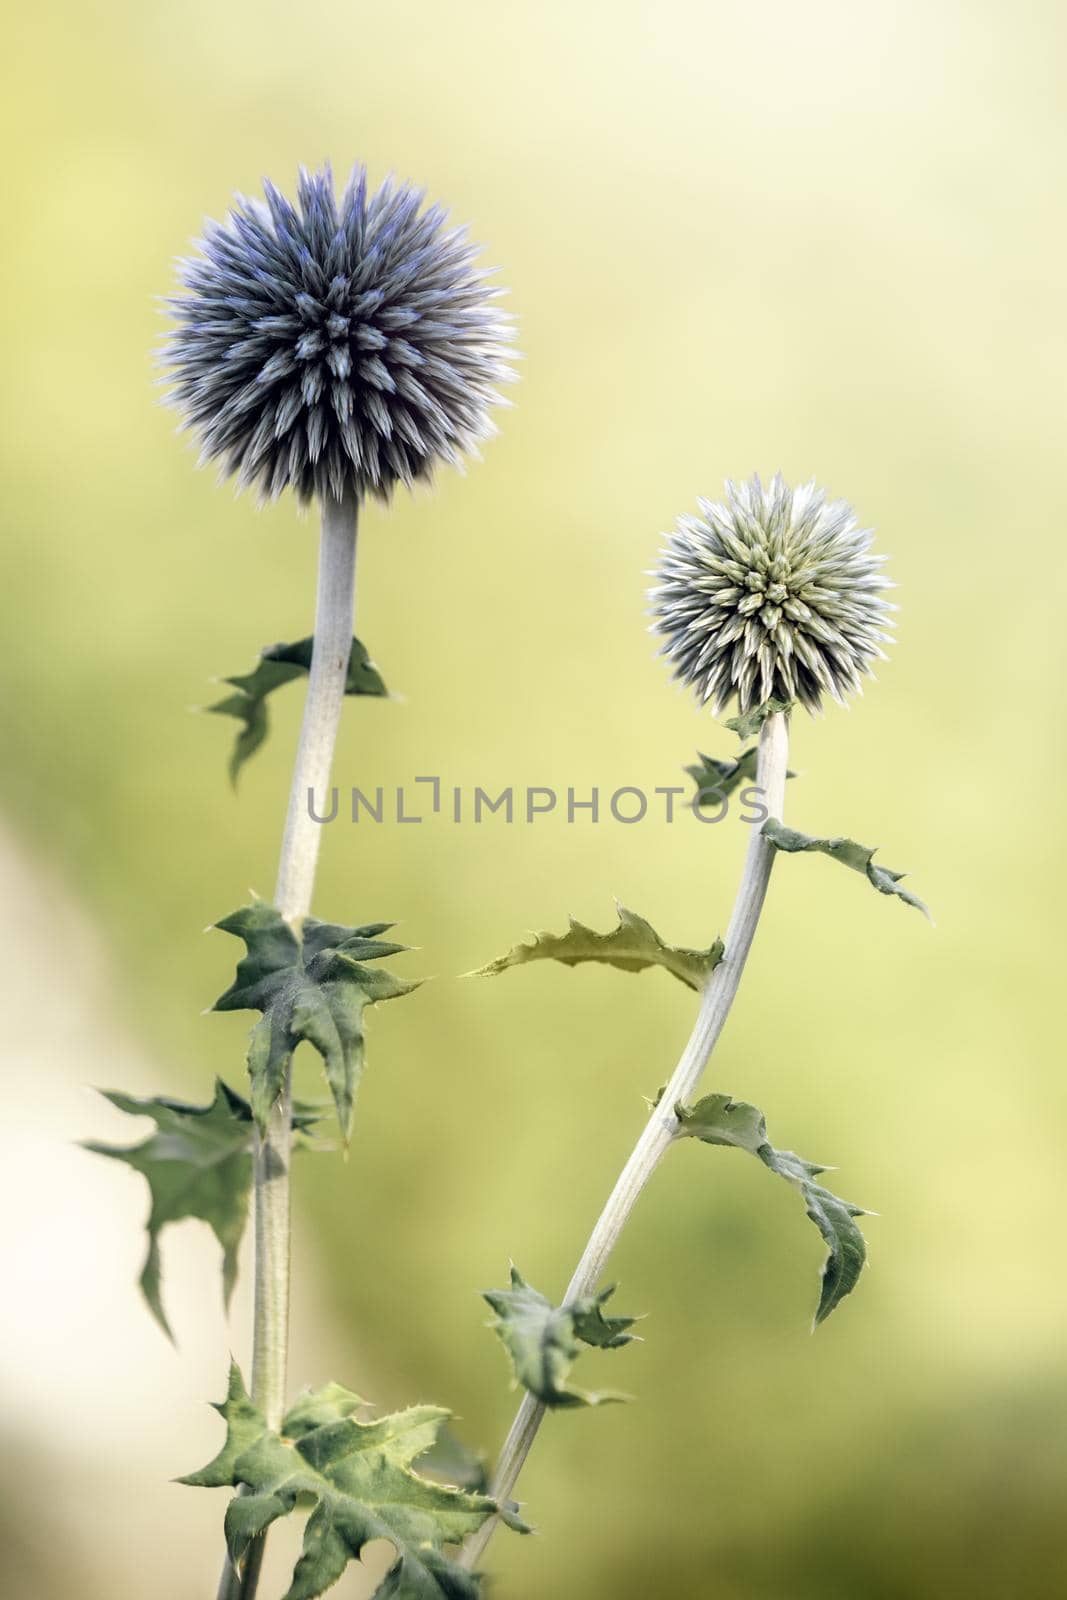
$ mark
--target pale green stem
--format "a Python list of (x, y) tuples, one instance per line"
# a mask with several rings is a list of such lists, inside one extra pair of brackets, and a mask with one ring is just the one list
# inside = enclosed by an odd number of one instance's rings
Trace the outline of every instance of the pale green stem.
[[(707, 980), (695, 1026), (667, 1087), (655, 1107), (600, 1216), (564, 1296), (564, 1304), (596, 1290), (609, 1257), (645, 1185), (679, 1132), (675, 1104), (689, 1102), (717, 1043), (738, 988), (763, 904), (776, 851), (753, 825), (739, 888), (724, 939), (724, 955)], [(509, 1500), (545, 1414), (546, 1407), (527, 1392), (522, 1401), (504, 1445), (490, 1492), (499, 1501)], [(788, 747), (788, 718), (779, 712), (765, 720), (760, 734), (756, 781), (770, 816), (782, 819)], [(460, 1564), (471, 1570), (480, 1559), (500, 1519), (493, 1516), (466, 1542)]]
[[(343, 700), (353, 633), (355, 564), (358, 500), (347, 494), (343, 499), (323, 501), (314, 641), (307, 693), (280, 856), (274, 904), (288, 922), (297, 925), (310, 911), (322, 826), (310, 813), (323, 814)], [(285, 1410), (290, 1284), (290, 1221), (291, 1085), (288, 1075), (265, 1132), (257, 1135), (254, 1157), (254, 1322), (251, 1395), (271, 1428), (279, 1427)], [(252, 1600), (257, 1588), (266, 1537), (254, 1542), (239, 1575), (227, 1558), (218, 1590), (218, 1600)]]

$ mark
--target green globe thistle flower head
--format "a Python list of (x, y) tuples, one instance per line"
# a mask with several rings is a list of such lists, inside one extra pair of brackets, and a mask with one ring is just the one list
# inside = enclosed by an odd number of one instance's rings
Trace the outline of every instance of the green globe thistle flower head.
[(365, 171), (358, 167), (339, 201), (328, 166), (316, 173), (301, 169), (295, 206), (265, 180), (263, 201), (238, 196), (226, 222), (207, 222), (197, 255), (177, 263), (182, 292), (167, 302), (176, 323), (161, 354), (171, 387), (168, 399), (201, 442), (201, 461), (216, 459), (242, 486), (256, 485), (265, 499), (291, 487), (300, 499), (372, 494), (387, 501), (397, 484), (429, 479), (437, 462), (459, 463), (495, 430), (488, 413), (501, 399), (495, 385), (514, 376), (506, 358), (513, 329), (464, 229), (451, 227), (441, 206), (423, 207), (423, 192), (390, 181), (369, 195)]
[(871, 531), (861, 528), (849, 504), (831, 500), (813, 481), (793, 489), (777, 474), (766, 488), (757, 476), (738, 485), (728, 480), (723, 502), (699, 501), (699, 515), (681, 517), (666, 537), (651, 593), (654, 632), (664, 637), (661, 651), (677, 679), (690, 686), (718, 714), (734, 700), (742, 714), (774, 699), (820, 711), (825, 695), (841, 703), (849, 692), (862, 692), (861, 680), (884, 655), (891, 606), (883, 597), (890, 584), (880, 571), (885, 558), (871, 553)]

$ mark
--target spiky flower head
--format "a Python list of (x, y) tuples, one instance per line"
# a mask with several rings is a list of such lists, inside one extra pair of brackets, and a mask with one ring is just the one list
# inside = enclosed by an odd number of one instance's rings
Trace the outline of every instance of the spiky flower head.
[(178, 262), (182, 292), (168, 302), (176, 322), (162, 355), (173, 386), (168, 398), (202, 442), (202, 460), (219, 459), (242, 486), (256, 484), (267, 498), (291, 486), (301, 499), (368, 492), (387, 500), (397, 484), (429, 478), (438, 459), (454, 463), (494, 431), (488, 411), (500, 399), (494, 385), (513, 376), (505, 360), (512, 329), (463, 229), (450, 227), (442, 207), (423, 208), (423, 192), (388, 181), (368, 197), (365, 170), (357, 168), (338, 202), (329, 166), (316, 173), (300, 172), (296, 206), (265, 180), (265, 202), (238, 196), (225, 223), (208, 222), (196, 257)]
[(681, 517), (667, 538), (656, 574), (660, 582), (651, 592), (655, 631), (664, 636), (663, 650), (677, 678), (690, 685), (719, 713), (735, 697), (742, 714), (774, 699), (819, 710), (824, 693), (841, 702), (847, 692), (861, 691), (860, 681), (883, 652), (890, 606), (881, 596), (889, 584), (880, 571), (884, 557), (871, 554), (871, 531), (860, 528), (849, 504), (831, 500), (813, 481), (792, 490), (778, 473), (766, 488), (757, 476), (739, 485), (727, 480), (725, 502), (699, 501), (700, 515)]

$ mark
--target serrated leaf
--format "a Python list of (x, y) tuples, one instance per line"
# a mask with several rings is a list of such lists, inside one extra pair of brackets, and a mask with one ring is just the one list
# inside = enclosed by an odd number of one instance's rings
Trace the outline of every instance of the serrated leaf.
[(788, 713), (792, 708), (792, 702), (772, 698), (762, 704), (734, 718), (725, 720), (724, 726), (737, 734), (740, 739), (746, 740), (758, 733), (765, 721), (771, 716), (778, 713)]
[(570, 1303), (570, 1310), (574, 1320), (574, 1330), (580, 1340), (589, 1346), (601, 1349), (617, 1349), (638, 1337), (628, 1332), (638, 1319), (634, 1317), (605, 1316), (603, 1309), (604, 1304), (614, 1294), (616, 1286), (612, 1285), (598, 1295)]
[(486, 1291), (483, 1296), (496, 1314), (492, 1326), (509, 1353), (516, 1380), (547, 1407), (560, 1408), (602, 1404), (627, 1398), (612, 1392), (591, 1393), (569, 1386), (568, 1376), (583, 1343), (603, 1349), (619, 1348), (635, 1337), (627, 1332), (635, 1318), (604, 1316), (602, 1307), (614, 1292), (614, 1285), (593, 1296), (582, 1297), (558, 1308), (524, 1281), (515, 1266), (511, 1266), (511, 1288)]
[(688, 766), (684, 770), (694, 780), (697, 792), (692, 803), (697, 807), (713, 796), (727, 798), (744, 781), (754, 781), (756, 776), (758, 749), (753, 744), (734, 761), (718, 759), (698, 751), (698, 762)]
[[(252, 673), (223, 678), (237, 692), (206, 708), (211, 713), (234, 717), (241, 723), (230, 758), (229, 775), (235, 787), (243, 764), (264, 744), (269, 732), (268, 696), (281, 686), (309, 673), (314, 639), (310, 637), (292, 643), (278, 643), (265, 648)], [(345, 694), (349, 696), (387, 697), (388, 692), (378, 670), (370, 660), (366, 649), (358, 639), (353, 638), (347, 671)]]
[(855, 1286), (866, 1259), (866, 1244), (854, 1218), (871, 1213), (840, 1198), (813, 1180), (828, 1169), (806, 1161), (789, 1151), (776, 1150), (768, 1141), (764, 1114), (752, 1105), (718, 1092), (703, 1097), (693, 1107), (675, 1106), (682, 1136), (692, 1136), (708, 1144), (740, 1148), (758, 1157), (764, 1165), (791, 1184), (802, 1195), (809, 1218), (815, 1223), (829, 1251), (821, 1276), (821, 1292), (814, 1325), (821, 1323)]
[(638, 971), (654, 965), (662, 966), (691, 988), (700, 991), (710, 973), (723, 957), (723, 943), (717, 939), (707, 951), (667, 945), (645, 919), (617, 904), (618, 926), (606, 934), (600, 934), (571, 917), (567, 934), (557, 935), (546, 932), (536, 934), (532, 943), (517, 944), (504, 956), (478, 969), (472, 976), (496, 975), (512, 967), (548, 958), (572, 967), (585, 962), (601, 962), (626, 971)]
[(235, 981), (215, 1003), (214, 1010), (258, 1009), (263, 1015), (252, 1031), (248, 1056), (253, 1114), (262, 1128), (280, 1093), (296, 1046), (305, 1040), (320, 1053), (345, 1141), (350, 1137), (356, 1089), (364, 1067), (363, 1011), (367, 1005), (409, 994), (420, 982), (401, 979), (386, 969), (366, 965), (410, 948), (378, 938), (392, 926), (384, 922), (353, 928), (304, 918), (298, 935), (274, 908), (259, 900), (216, 923), (216, 927), (243, 940), (248, 954), (238, 963)]
[[(138, 1144), (123, 1147), (97, 1141), (85, 1141), (85, 1149), (123, 1162), (146, 1177), (151, 1201), (147, 1222), (148, 1252), (139, 1282), (147, 1304), (167, 1336), (174, 1338), (163, 1307), (160, 1236), (167, 1225), (190, 1218), (205, 1222), (213, 1231), (223, 1251), (222, 1277), (224, 1302), (228, 1306), (236, 1280), (239, 1248), (246, 1223), (252, 1175), (253, 1119), (250, 1105), (219, 1079), (211, 1102), (201, 1107), (165, 1097), (137, 1098), (118, 1091), (100, 1091), (119, 1111), (156, 1122), (156, 1132)], [(294, 1125), (304, 1130), (319, 1119), (316, 1110), (301, 1107), (294, 1111)]]
[(420, 1472), (457, 1487), (481, 1493), (489, 1490), (490, 1474), (484, 1452), (473, 1450), (461, 1440), (448, 1424), (442, 1426), (434, 1443), (415, 1463)]
[[(684, 768), (695, 784), (697, 790), (692, 803), (696, 808), (715, 799), (726, 799), (745, 781), (755, 782), (757, 775), (758, 746), (752, 745), (741, 753), (735, 761), (718, 759), (698, 751), (698, 762)], [(793, 779), (797, 774), (787, 770), (786, 779)]]
[(812, 852), (822, 853), (864, 875), (879, 893), (898, 896), (907, 904), (918, 909), (932, 922), (928, 907), (910, 891), (899, 886), (904, 874), (874, 864), (873, 859), (877, 847), (868, 848), (847, 837), (820, 837), (810, 836), (788, 827), (775, 818), (768, 818), (760, 831), (776, 849), (789, 853)]
[(445, 1547), (458, 1545), (500, 1509), (509, 1525), (526, 1531), (518, 1519), (487, 1496), (433, 1482), (413, 1471), (413, 1463), (431, 1449), (449, 1412), (435, 1406), (420, 1406), (363, 1423), (353, 1414), (366, 1404), (359, 1396), (333, 1383), (303, 1395), (287, 1413), (278, 1431), (271, 1430), (247, 1393), (239, 1370), (232, 1366), (227, 1400), (217, 1407), (227, 1424), (227, 1438), (218, 1456), (203, 1469), (180, 1480), (194, 1486), (243, 1488), (226, 1509), (225, 1528), (231, 1559), (239, 1570), (252, 1541), (301, 1503), (313, 1507), (304, 1531), (303, 1547), (284, 1600), (313, 1600), (334, 1584), (370, 1541), (384, 1539), (392, 1544), (398, 1557), (374, 1595), (377, 1600), (475, 1600), (481, 1590), (478, 1578), (462, 1569), (445, 1554)]

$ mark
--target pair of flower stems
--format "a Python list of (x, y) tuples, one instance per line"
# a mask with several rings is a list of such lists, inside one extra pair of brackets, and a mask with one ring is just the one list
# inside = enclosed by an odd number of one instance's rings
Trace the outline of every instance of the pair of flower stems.
[[(248, 1184), (244, 1117), (253, 1122), (254, 1342), (250, 1399), (235, 1368), (226, 1405), (227, 1442), (216, 1461), (183, 1481), (239, 1488), (226, 1516), (230, 1551), (219, 1600), (252, 1600), (260, 1577), (266, 1526), (305, 1494), (317, 1499), (289, 1593), (298, 1600), (322, 1593), (371, 1538), (395, 1536), (398, 1558), (380, 1593), (477, 1593), (472, 1572), (500, 1520), (512, 1520), (509, 1500), (545, 1409), (588, 1397), (532, 1382), (501, 1453), (490, 1498), (443, 1490), (453, 1517), (436, 1505), (406, 1530), (356, 1504), (341, 1528), (332, 1493), (305, 1464), (308, 1427), (328, 1450), (341, 1417), (348, 1446), (358, 1447), (357, 1397), (330, 1384), (293, 1415), (284, 1407), (289, 1316), (290, 1152), (305, 1113), (293, 1105), (288, 1060), (301, 1038), (319, 1048), (346, 1133), (361, 1042), (361, 1007), (412, 987), (388, 975), (359, 979), (337, 1026), (340, 1060), (294, 996), (289, 959), (307, 976), (304, 945), (330, 932), (351, 935), (361, 954), (315, 949), (310, 962), (375, 960), (392, 948), (369, 937), (375, 928), (339, 929), (310, 917), (321, 830), (307, 802), (327, 790), (344, 693), (383, 693), (381, 681), (353, 687), (355, 571), (359, 507), (369, 495), (387, 503), (397, 488), (430, 481), (440, 463), (457, 464), (495, 431), (490, 415), (510, 377), (514, 326), (465, 232), (413, 187), (388, 180), (372, 193), (360, 166), (338, 196), (329, 167), (299, 173), (295, 205), (265, 180), (263, 200), (238, 197), (225, 223), (208, 222), (196, 255), (179, 262), (180, 293), (168, 302), (175, 321), (162, 355), (171, 403), (200, 442), (201, 456), (270, 500), (288, 490), (321, 508), (322, 529), (314, 639), (264, 652), (264, 663), (311, 670), (272, 908), (247, 908), (217, 924), (244, 939), (250, 954), (216, 1008), (261, 1010), (249, 1059), (253, 1103), (243, 1109), (227, 1226), (209, 1206), (152, 1214), (143, 1290), (161, 1323), (156, 1238), (163, 1223), (189, 1213), (210, 1221), (225, 1249), (224, 1287), (231, 1286)], [(855, 840), (804, 836), (782, 826), (789, 710), (856, 691), (888, 636), (881, 561), (846, 503), (830, 500), (813, 482), (792, 489), (780, 478), (728, 485), (725, 503), (703, 501), (666, 536), (652, 596), (656, 631), (673, 674), (717, 714), (736, 699), (739, 735), (760, 737), (731, 764), (701, 757), (697, 799), (754, 777), (770, 820), (751, 831), (740, 889), (723, 942), (701, 952), (670, 949), (641, 918), (620, 910), (620, 929), (604, 937), (574, 923), (567, 937), (518, 947), (489, 971), (548, 954), (565, 961), (603, 959), (632, 970), (661, 962), (702, 996), (691, 1039), (596, 1224), (561, 1308), (533, 1293), (549, 1345), (564, 1326), (585, 1343), (624, 1344), (628, 1318), (597, 1320), (599, 1277), (642, 1189), (673, 1140), (684, 1135), (747, 1149), (797, 1188), (829, 1248), (817, 1321), (853, 1287), (865, 1255), (853, 1208), (813, 1182), (822, 1169), (769, 1145), (761, 1112), (721, 1094), (690, 1101), (729, 1012), (755, 931), (776, 850), (818, 850), (865, 874), (876, 890), (921, 904)], [(431, 1488), (410, 1470), (444, 1413), (417, 1407), (393, 1419), (391, 1504)], [(232, 774), (263, 738), (261, 669), (229, 682), (239, 693), (211, 708), (242, 719)], [(487, 1294), (521, 1379), (509, 1293), (530, 1292), (514, 1274), (512, 1292)], [(146, 1170), (144, 1149), (104, 1150)], [(148, 1115), (202, 1113), (153, 1101)], [(288, 948), (284, 960), (256, 946), (275, 937)], [(144, 1114), (144, 1105), (113, 1095), (120, 1108)], [(257, 1455), (250, 1436), (277, 1442)], [(442, 1552), (463, 1543), (459, 1566)]]
[[(354, 623), (358, 498), (348, 492), (340, 498), (323, 497), (313, 655), (280, 855), (274, 905), (287, 922), (297, 925), (310, 913), (322, 830), (312, 818), (307, 798), (328, 788), (342, 706)], [(695, 1026), (667, 1088), (652, 1113), (593, 1230), (567, 1290), (566, 1302), (592, 1294), (641, 1192), (679, 1131), (674, 1105), (689, 1100), (714, 1049), (734, 999), (764, 901), (775, 851), (758, 829), (751, 830), (741, 881), (724, 940), (724, 955), (706, 982)], [(251, 1397), (271, 1430), (279, 1428), (285, 1410), (290, 1299), (290, 1164), (292, 1137), (291, 1085), (289, 1074), (264, 1131), (257, 1131), (254, 1152), (254, 1321)], [(545, 1406), (529, 1392), (523, 1398), (500, 1455), (490, 1493), (500, 1503), (510, 1498), (545, 1414)], [(764, 720), (759, 739), (756, 780), (771, 816), (782, 817), (788, 745), (787, 715), (778, 711)], [(218, 1593), (219, 1600), (251, 1600), (258, 1586), (265, 1539), (253, 1543), (239, 1573), (227, 1557)], [(481, 1558), (500, 1520), (493, 1514), (466, 1543), (459, 1564), (471, 1570)]]

